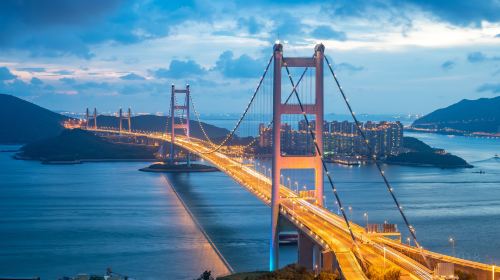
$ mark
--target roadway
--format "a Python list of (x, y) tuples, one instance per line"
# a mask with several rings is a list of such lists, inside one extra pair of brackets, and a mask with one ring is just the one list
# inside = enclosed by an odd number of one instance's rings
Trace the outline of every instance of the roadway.
[[(417, 254), (422, 254), (431, 259), (440, 262), (448, 262), (484, 270), (491, 270), (491, 266), (443, 255), (403, 244), (385, 237), (375, 236), (365, 232), (365, 228), (350, 222), (357, 243), (355, 247), (343, 218), (322, 207), (307, 201), (282, 184), (280, 188), (281, 205), (281, 214), (296, 225), (298, 229), (307, 234), (326, 250), (330, 250), (334, 252), (345, 279), (367, 279), (357, 259), (363, 259), (363, 264), (373, 265), (377, 267), (389, 267), (394, 266), (400, 269), (403, 279), (432, 279), (432, 272), (423, 261), (414, 260), (410, 256)], [(266, 204), (270, 204), (271, 192), (271, 182), (269, 178), (236, 160), (220, 152), (210, 153), (212, 147), (210, 143), (193, 137), (176, 136), (176, 145), (190, 151), (213, 164), (255, 195)], [(169, 134), (138, 132), (128, 132), (122, 131), (122, 135), (135, 136), (141, 136), (170, 142)], [(113, 133), (118, 133), (118, 131), (109, 129), (88, 129), (96, 132)]]

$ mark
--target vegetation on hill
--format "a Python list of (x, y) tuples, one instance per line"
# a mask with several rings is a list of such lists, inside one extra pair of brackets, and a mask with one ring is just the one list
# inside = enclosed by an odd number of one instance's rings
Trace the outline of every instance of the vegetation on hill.
[(403, 148), (407, 149), (407, 152), (392, 156), (389, 156), (386, 160), (387, 163), (392, 164), (412, 165), (431, 166), (435, 166), (443, 168), (453, 168), (472, 167), (472, 165), (468, 164), (465, 160), (457, 156), (447, 153), (440, 153), (438, 149), (433, 148), (418, 139), (411, 137), (403, 137)]
[(0, 94), (0, 143), (11, 144), (23, 144), (58, 135), (64, 129), (61, 123), (69, 118), (51, 111), (19, 98), (10, 95)]
[(28, 144), (22, 147), (18, 157), (46, 161), (71, 161), (87, 159), (154, 159), (154, 152), (156, 151), (153, 147), (141, 146), (129, 144), (123, 144), (113, 143), (90, 132), (78, 129), (72, 130), (64, 130), (59, 136), (53, 137)]
[(409, 137), (405, 136), (404, 138), (403, 136), (403, 148), (409, 149), (411, 151), (425, 153), (434, 153), (435, 149), (430, 146), (422, 141), (418, 139), (413, 137)]
[(445, 108), (439, 109), (415, 121), (411, 127), (420, 128), (446, 130), (452, 132), (454, 131), (466, 133), (482, 132), (491, 133), (500, 133), (500, 96), (492, 98), (482, 98), (475, 100), (468, 100), (464, 99), (459, 102)]

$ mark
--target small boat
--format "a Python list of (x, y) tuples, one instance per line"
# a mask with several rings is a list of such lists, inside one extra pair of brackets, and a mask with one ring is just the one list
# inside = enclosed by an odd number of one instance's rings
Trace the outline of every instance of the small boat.
[(500, 159), (499, 155), (497, 154), (495, 154), (494, 157), (494, 159)]

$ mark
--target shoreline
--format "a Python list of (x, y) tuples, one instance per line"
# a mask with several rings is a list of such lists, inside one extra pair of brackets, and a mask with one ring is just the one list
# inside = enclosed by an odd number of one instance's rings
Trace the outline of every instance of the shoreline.
[(21, 155), (13, 155), (12, 157), (17, 160), (35, 161), (39, 161), (42, 164), (64, 165), (77, 164), (88, 163), (111, 162), (155, 162), (158, 160), (156, 159), (102, 159), (88, 159), (66, 160), (45, 160), (36, 158), (20, 156)]
[(405, 162), (389, 162), (383, 161), (382, 163), (389, 165), (409, 166), (415, 167), (419, 167), (426, 168), (431, 167), (443, 169), (450, 169), (469, 168), (474, 168), (474, 166), (472, 165), (452, 166), (447, 166), (428, 164), (417, 163)]
[(434, 134), (452, 136), (459, 136), (475, 138), (496, 139), (500, 139), (500, 135), (498, 134), (487, 133), (479, 132), (471, 132), (473, 133), (465, 132), (459, 132), (443, 131), (439, 130), (433, 131), (426, 130), (413, 128), (404, 128), (405, 133), (406, 132), (421, 133), (430, 134)]

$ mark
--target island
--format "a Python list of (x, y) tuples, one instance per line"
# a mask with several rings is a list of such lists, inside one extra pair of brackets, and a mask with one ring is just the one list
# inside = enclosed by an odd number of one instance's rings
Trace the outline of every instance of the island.
[(152, 161), (156, 160), (155, 154), (157, 148), (151, 146), (143, 145), (119, 143), (112, 142), (91, 132), (78, 129), (73, 129), (69, 130), (64, 130), (57, 136), (34, 142), (24, 145), (15, 156), (17, 159), (34, 160), (39, 160), (45, 163), (79, 163), (87, 161)]
[(396, 155), (389, 156), (385, 159), (385, 163), (390, 164), (420, 166), (431, 166), (443, 168), (472, 168), (473, 166), (468, 163), (463, 159), (455, 155), (448, 153), (442, 149), (433, 148), (421, 141), (413, 137), (404, 136), (403, 139), (403, 152)]

